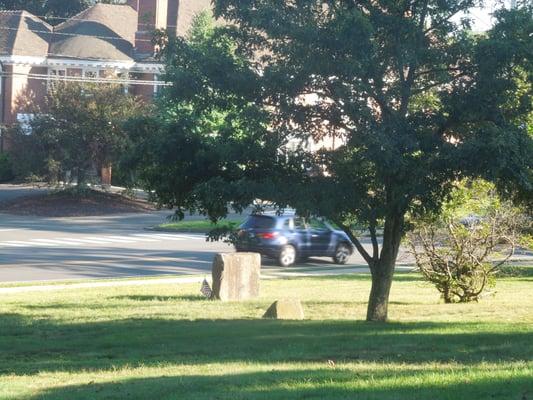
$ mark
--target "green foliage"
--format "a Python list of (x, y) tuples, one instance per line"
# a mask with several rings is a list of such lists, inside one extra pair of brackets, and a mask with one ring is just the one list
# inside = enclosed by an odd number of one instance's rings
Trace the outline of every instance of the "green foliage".
[[(12, 127), (8, 133), (11, 140), (10, 156), (13, 162), (13, 171), (16, 178), (22, 180), (32, 177), (40, 177), (48, 176), (48, 156), (42, 142), (33, 137), (26, 134), (17, 127)], [(46, 179), (51, 181), (54, 179)]]
[(38, 155), (46, 154), (42, 168), (48, 172), (51, 181), (59, 179), (58, 175), (64, 176), (67, 171), (71, 172), (71, 178), (76, 178), (79, 185), (86, 181), (92, 170), (107, 166), (117, 161), (130, 144), (129, 138), (122, 126), (126, 120), (146, 109), (137, 99), (124, 93), (123, 88), (119, 85), (58, 83), (47, 95), (45, 109), (31, 122), (33, 134), (24, 138), (24, 142), (30, 142)]
[(454, 218), (459, 219), (471, 216), (484, 217), (502, 206), (502, 202), (497, 192), (494, 184), (480, 179), (474, 180), (464, 180), (457, 183), (454, 189), (450, 194), (448, 200), (444, 202), (442, 208), (439, 212), (441, 218), (446, 219)]
[[(227, 28), (195, 28), (190, 41), (171, 42), (162, 55), (168, 66), (167, 78), (174, 86), (166, 92), (164, 110), (149, 128), (162, 127), (151, 156), (142, 160), (145, 181), (163, 204), (202, 211), (214, 220), (224, 217), (230, 202), (238, 211), (255, 199), (270, 201), (279, 208), (293, 207), (303, 215), (321, 215), (335, 222), (349, 235), (377, 278), (371, 296), (368, 319), (385, 319), (388, 294), (401, 239), (408, 228), (404, 216), (436, 213), (460, 177), (482, 177), (497, 185), (499, 191), (518, 201), (533, 203), (533, 142), (526, 123), (531, 114), (532, 44), (530, 37), (533, 21), (530, 7), (496, 13), (497, 25), (485, 35), (473, 35), (465, 24), (452, 22), (451, 16), (467, 11), (477, 3), (473, 0), (322, 2), (216, 0), (215, 14), (231, 24)], [(373, 241), (372, 252), (363, 249), (350, 227), (356, 223), (369, 227)], [(377, 243), (375, 229), (382, 221), (384, 228), (382, 247)], [(336, 137), (335, 147), (323, 140)]]
[(9, 181), (14, 178), (12, 161), (10, 156), (8, 154), (4, 153), (0, 153), (0, 183), (3, 182)]
[(216, 229), (222, 229), (233, 230), (239, 226), (243, 222), (242, 218), (234, 220), (227, 219), (218, 221), (217, 225), (207, 220), (186, 220), (170, 222), (161, 224), (156, 227), (157, 230), (171, 231), (182, 232), (191, 232), (208, 233)]
[(442, 206), (442, 211), (429, 218), (421, 218), (415, 221), (412, 231), (408, 236), (408, 243), (417, 266), (427, 281), (434, 284), (446, 303), (478, 301), (487, 289), (495, 286), (495, 276), (499, 273), (499, 269), (514, 253), (516, 247), (523, 243), (521, 234), (528, 220), (518, 209), (508, 202), (502, 202), (495, 190), (495, 186), (483, 180), (460, 182)]
[(213, 18), (212, 12), (208, 10), (200, 12), (193, 20), (187, 36), (187, 41), (192, 44), (196, 46), (201, 46), (208, 43), (215, 33), (215, 26)]
[(513, 266), (510, 265), (506, 266), (502, 266), (498, 272), (497, 277), (526, 277), (533, 278), (533, 266)]
[[(139, 177), (149, 191), (157, 194), (157, 201), (162, 205), (178, 208), (178, 214), (183, 216), (186, 209), (206, 214), (214, 221), (226, 215), (228, 211), (227, 205), (232, 199), (235, 208), (239, 210), (251, 203), (255, 192), (244, 183), (248, 180), (256, 180), (273, 173), (272, 160), (277, 158), (279, 145), (274, 133), (268, 141), (264, 141), (266, 129), (266, 113), (253, 101), (258, 93), (254, 90), (257, 77), (252, 71), (248, 62), (236, 54), (236, 46), (223, 28), (214, 28), (207, 14), (202, 14), (194, 20), (189, 42), (179, 38), (171, 42), (161, 55), (167, 63), (166, 78), (174, 84), (163, 91), (157, 106), (159, 113), (152, 118), (132, 120), (129, 125), (137, 147), (129, 163), (139, 168)], [(238, 187), (230, 185), (236, 181), (243, 183)]]

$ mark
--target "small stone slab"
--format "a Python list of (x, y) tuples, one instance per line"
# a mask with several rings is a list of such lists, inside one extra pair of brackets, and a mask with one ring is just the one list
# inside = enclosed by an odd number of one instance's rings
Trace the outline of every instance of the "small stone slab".
[(260, 254), (256, 253), (220, 253), (215, 256), (212, 268), (213, 298), (225, 301), (235, 301), (253, 299), (259, 297), (260, 280), (261, 258)]
[(300, 300), (294, 299), (282, 299), (274, 302), (267, 310), (263, 316), (263, 318), (277, 319), (290, 320), (304, 320), (304, 315), (303, 308)]

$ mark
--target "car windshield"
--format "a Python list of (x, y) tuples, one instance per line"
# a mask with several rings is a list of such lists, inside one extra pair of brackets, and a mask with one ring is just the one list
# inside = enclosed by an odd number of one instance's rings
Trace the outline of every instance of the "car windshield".
[(276, 225), (276, 221), (274, 218), (266, 216), (250, 216), (244, 223), (241, 227), (248, 229), (268, 229), (272, 228)]

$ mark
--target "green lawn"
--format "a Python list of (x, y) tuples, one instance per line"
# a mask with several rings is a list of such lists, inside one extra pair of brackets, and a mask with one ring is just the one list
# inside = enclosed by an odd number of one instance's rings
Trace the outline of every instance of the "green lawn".
[(183, 232), (203, 233), (207, 233), (216, 228), (223, 228), (235, 226), (239, 226), (244, 220), (242, 219), (222, 220), (216, 225), (207, 220), (186, 220), (167, 223), (161, 224), (155, 227), (156, 230)]
[[(397, 275), (391, 295), (390, 315), (394, 323), (363, 323), (370, 278), (365, 275), (347, 276), (263, 281), (261, 299), (243, 303), (223, 303), (204, 300), (198, 296), (199, 285), (173, 285), (66, 290), (49, 293), (0, 294), (0, 399), (7, 399), (392, 399), (510, 399), (533, 399), (533, 277), (529, 276), (502, 279), (498, 282), (495, 295), (484, 298), (479, 304), (444, 305), (437, 293), (415, 275)], [(303, 300), (307, 321), (264, 321), (260, 317), (271, 301), (284, 297), (297, 297)]]

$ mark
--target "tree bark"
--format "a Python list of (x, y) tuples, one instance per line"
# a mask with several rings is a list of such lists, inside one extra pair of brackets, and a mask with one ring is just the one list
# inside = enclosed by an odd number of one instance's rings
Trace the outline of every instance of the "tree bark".
[(372, 272), (372, 282), (367, 311), (367, 321), (386, 321), (388, 318), (388, 304), (390, 291), (394, 269), (394, 264), (388, 266), (380, 261), (374, 267), (380, 271), (378, 272)]
[(443, 295), (444, 301), (446, 304), (450, 304), (453, 303), (451, 291), (449, 284), (445, 284), (443, 290)]
[(383, 243), (379, 259), (370, 265), (372, 276), (372, 283), (367, 312), (367, 321), (386, 321), (388, 318), (388, 308), (389, 296), (396, 262), (403, 231), (403, 225), (404, 221), (403, 214), (397, 214), (386, 219), (384, 230)]

